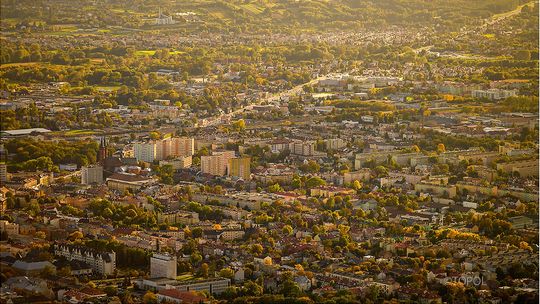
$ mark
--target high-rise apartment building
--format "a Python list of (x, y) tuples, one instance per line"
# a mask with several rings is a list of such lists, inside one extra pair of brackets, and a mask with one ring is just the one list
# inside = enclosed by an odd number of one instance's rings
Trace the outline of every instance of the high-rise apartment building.
[(163, 278), (176, 279), (177, 275), (177, 260), (176, 256), (160, 253), (154, 253), (150, 261), (150, 278)]
[(171, 154), (174, 156), (190, 156), (194, 155), (195, 151), (195, 143), (193, 138), (183, 137), (176, 137), (171, 139)]
[(81, 184), (87, 185), (92, 184), (102, 184), (103, 182), (103, 167), (98, 165), (93, 165), (95, 166), (83, 166), (81, 169)]
[(241, 178), (246, 181), (250, 179), (251, 174), (250, 169), (250, 163), (251, 159), (248, 157), (241, 157), (239, 158), (232, 158), (228, 160), (228, 167), (227, 171), (229, 176), (231, 176)]
[(134, 157), (139, 161), (149, 162), (149, 163), (153, 162), (156, 158), (156, 146), (155, 142), (151, 141), (149, 142), (139, 142), (134, 144)]
[(191, 156), (195, 153), (194, 144), (194, 139), (185, 137), (164, 137), (166, 138), (152, 141), (135, 143), (133, 148), (134, 152), (134, 156), (139, 161), (152, 162), (155, 160), (165, 160), (171, 157), (178, 157)]
[(211, 174), (212, 175), (223, 176), (227, 174), (227, 167), (230, 159), (235, 157), (235, 151), (215, 151), (209, 156), (201, 156), (201, 169), (203, 173)]
[(315, 154), (316, 146), (316, 142), (314, 141), (308, 141), (306, 142), (295, 142), (292, 146), (291, 153), (294, 154), (304, 156), (311, 156)]
[(170, 155), (171, 157), (171, 147), (172, 141), (170, 137), (159, 140), (155, 140), (155, 160), (162, 160), (167, 159)]

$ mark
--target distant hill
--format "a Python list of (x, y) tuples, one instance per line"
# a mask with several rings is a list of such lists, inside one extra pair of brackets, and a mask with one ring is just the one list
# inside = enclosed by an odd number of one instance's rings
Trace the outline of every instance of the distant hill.
[[(211, 30), (246, 30), (255, 31), (260, 30), (283, 31), (337, 30), (365, 28), (377, 28), (390, 26), (411, 27), (428, 27), (440, 30), (455, 30), (465, 25), (478, 22), (482, 19), (496, 14), (511, 10), (528, 1), (524, 0), (363, 0), (176, 0), (83, 0), (79, 1), (63, 0), (2, 0), (1, 16), (6, 22), (29, 21), (42, 21), (52, 24), (80, 24), (90, 27), (99, 27), (110, 25), (133, 27), (141, 27), (144, 20), (155, 18), (160, 6), (165, 14), (170, 15), (181, 24), (193, 24), (202, 25)], [(185, 18), (181, 15), (190, 12), (195, 14), (195, 18)]]

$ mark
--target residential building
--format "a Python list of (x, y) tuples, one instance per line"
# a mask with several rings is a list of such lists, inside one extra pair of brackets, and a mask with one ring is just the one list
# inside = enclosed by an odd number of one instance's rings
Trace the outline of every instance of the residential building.
[(81, 246), (65, 244), (54, 244), (54, 251), (55, 255), (64, 257), (69, 260), (74, 260), (84, 262), (91, 266), (94, 271), (103, 275), (112, 275), (116, 268), (116, 253), (113, 251), (108, 252), (104, 251), (100, 251)]
[(457, 190), (456, 186), (444, 185), (440, 183), (435, 182), (431, 182), (423, 181), (422, 182), (415, 184), (415, 191), (420, 192), (428, 193), (432, 194), (436, 196), (451, 198), (456, 196), (457, 192)]
[(15, 223), (12, 223), (6, 220), (0, 220), (0, 231), (1, 233), (5, 232), (8, 236), (18, 235), (19, 233), (19, 224)]
[(517, 93), (516, 90), (507, 90), (493, 89), (489, 89), (487, 90), (473, 90), (472, 92), (472, 96), (476, 98), (485, 98), (491, 100), (497, 100), (504, 99), (509, 97), (516, 96)]
[(498, 163), (496, 166), (497, 170), (500, 170), (505, 173), (519, 174), (520, 177), (538, 176), (539, 172), (539, 163), (537, 158), (532, 160), (519, 161), (504, 163)]
[(327, 139), (324, 141), (327, 149), (330, 150), (338, 150), (342, 148), (346, 147), (347, 143), (346, 141), (340, 138), (334, 138), (332, 139)]
[(176, 256), (167, 254), (159, 253), (154, 253), (150, 260), (150, 278), (163, 278), (176, 279), (177, 273), (177, 260)]
[(367, 168), (365, 168), (357, 171), (353, 171), (344, 173), (344, 183), (347, 184), (354, 182), (355, 180), (362, 181), (366, 181), (370, 179), (371, 175), (371, 170)]
[(56, 268), (53, 264), (48, 261), (30, 262), (23, 261), (19, 260), (17, 260), (12, 266), (16, 271), (27, 276), (37, 276), (43, 271), (46, 269), (50, 269), (54, 273), (56, 272)]
[(214, 151), (212, 155), (208, 156), (201, 156), (201, 169), (203, 173), (205, 173), (218, 176), (222, 176), (226, 175), (227, 171), (227, 166), (229, 162), (229, 159), (234, 158), (236, 152), (232, 151)]
[(181, 291), (174, 289), (166, 289), (159, 291), (157, 295), (158, 301), (160, 303), (166, 302), (169, 303), (195, 304), (205, 303), (209, 302), (207, 298), (203, 296), (198, 293), (191, 291)]
[(195, 143), (194, 138), (182, 137), (174, 137), (171, 141), (171, 155), (176, 156), (182, 157), (183, 156), (192, 156), (195, 152)]
[(166, 137), (158, 141), (157, 139), (155, 142), (155, 160), (162, 160), (167, 159), (170, 155), (171, 157), (172, 140), (170, 137)]
[(0, 182), (3, 183), (7, 181), (8, 181), (7, 168), (7, 167), (6, 163), (2, 162), (1, 164), (0, 162)]
[(168, 165), (172, 165), (173, 170), (178, 170), (191, 167), (192, 163), (192, 156), (180, 156), (170, 160), (160, 160), (159, 163), (160, 166)]
[(241, 157), (239, 158), (233, 158), (229, 159), (228, 163), (228, 167), (227, 171), (229, 176), (241, 178), (246, 181), (250, 180), (250, 177), (251, 173), (250, 168), (251, 158), (247, 157)]
[(356, 191), (352, 189), (338, 187), (328, 186), (318, 186), (320, 187), (312, 188), (311, 191), (311, 196), (328, 197), (326, 198), (337, 196), (335, 195), (340, 195), (344, 196), (349, 195), (356, 193)]
[(172, 212), (161, 213), (161, 212), (157, 214), (157, 220), (160, 224), (164, 223), (171, 224), (181, 224), (188, 225), (195, 224), (199, 222), (199, 218), (198, 213), (194, 212), (184, 211), (170, 211)]
[(314, 141), (308, 141), (304, 142), (296, 142), (292, 144), (292, 146), (291, 153), (294, 154), (304, 156), (311, 156), (315, 154), (316, 148), (316, 142)]
[(95, 165), (91, 166), (83, 166), (81, 169), (81, 184), (87, 185), (94, 184), (102, 184), (103, 182), (103, 167), (99, 165)]
[(152, 163), (156, 158), (156, 147), (155, 142), (151, 141), (152, 142), (138, 142), (134, 144), (134, 155), (137, 160)]

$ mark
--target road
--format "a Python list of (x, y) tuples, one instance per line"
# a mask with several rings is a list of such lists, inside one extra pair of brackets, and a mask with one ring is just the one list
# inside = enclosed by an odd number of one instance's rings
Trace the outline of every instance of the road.
[[(479, 33), (486, 29), (489, 26), (505, 20), (506, 18), (514, 16), (520, 13), (522, 8), (526, 6), (531, 6), (538, 2), (538, 0), (535, 0), (521, 5), (510, 11), (499, 14), (494, 15), (484, 20), (483, 24), (469, 29), (463, 30), (457, 35), (454, 39), (463, 37), (472, 33)], [(422, 51), (429, 51), (435, 46), (433, 45), (426, 46), (420, 47), (413, 50), (414, 52), (419, 53)]]
[(207, 119), (205, 127), (219, 125), (224, 120), (226, 120), (241, 114), (247, 111), (251, 111), (254, 106), (266, 103), (278, 102), (280, 100), (285, 97), (289, 97), (294, 96), (301, 92), (304, 86), (308, 85), (312, 85), (316, 83), (321, 80), (329, 78), (329, 75), (323, 75), (325, 76), (320, 76), (305, 83), (296, 86), (288, 90), (281, 92), (272, 94), (265, 98), (260, 99), (259, 101), (245, 106), (233, 111), (229, 113), (224, 113)]
[(520, 5), (516, 8), (513, 10), (503, 13), (494, 15), (489, 19), (481, 26), (480, 25), (480, 29), (483, 29), (490, 25), (492, 25), (504, 20), (505, 19), (512, 16), (516, 15), (520, 13), (522, 8), (526, 6), (534, 6), (534, 4), (539, 1), (530, 1), (530, 2)]

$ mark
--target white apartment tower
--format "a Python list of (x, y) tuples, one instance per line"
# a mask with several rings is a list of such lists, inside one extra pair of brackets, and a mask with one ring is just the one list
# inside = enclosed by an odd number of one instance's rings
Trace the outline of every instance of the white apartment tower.
[(103, 167), (98, 165), (93, 165), (95, 166), (83, 166), (81, 169), (81, 184), (87, 185), (94, 184), (102, 184), (103, 182)]
[(177, 260), (176, 256), (160, 253), (154, 253), (151, 258), (150, 265), (150, 278), (161, 278), (176, 279), (177, 273)]
[(152, 163), (156, 158), (156, 146), (155, 142), (151, 141), (149, 142), (139, 142), (134, 144), (134, 156), (138, 161), (142, 161)]

